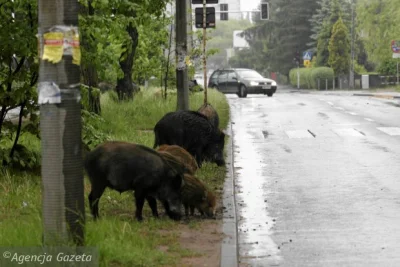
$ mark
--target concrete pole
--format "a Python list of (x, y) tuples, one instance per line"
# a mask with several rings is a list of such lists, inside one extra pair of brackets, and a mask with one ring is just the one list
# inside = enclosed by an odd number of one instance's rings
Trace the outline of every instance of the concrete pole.
[(38, 0), (39, 22), (38, 36), (39, 34), (40, 67), (38, 89), (38, 102), (40, 106), (40, 119), (42, 162), (42, 177), (43, 189), (42, 193), (43, 219), (43, 239), (44, 245), (66, 245), (72, 242), (78, 245), (84, 244), (84, 224), (85, 220), (84, 205), (84, 191), (82, 157), (80, 86), (80, 56), (79, 39), (74, 40), (71, 36), (78, 32), (78, 2), (74, 0)]
[(187, 12), (188, 8), (186, 0), (179, 0), (175, 1), (176, 5), (176, 24), (176, 69), (177, 91), (177, 110), (189, 110), (188, 91), (188, 79), (186, 59), (188, 55), (187, 50)]
[(206, 32), (207, 34), (206, 27), (206, 0), (203, 0), (203, 62), (204, 88), (204, 104), (206, 104), (208, 103), (207, 94), (207, 72), (206, 53)]
[(354, 81), (354, 0), (351, 0), (351, 56), (349, 81), (349, 87), (353, 90), (355, 86)]

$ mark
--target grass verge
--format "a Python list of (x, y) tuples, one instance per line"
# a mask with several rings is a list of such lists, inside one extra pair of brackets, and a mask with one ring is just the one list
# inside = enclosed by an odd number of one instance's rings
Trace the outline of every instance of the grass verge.
[[(85, 241), (87, 246), (95, 246), (99, 250), (101, 266), (179, 266), (183, 257), (194, 257), (198, 254), (180, 245), (178, 240), (180, 226), (188, 222), (174, 222), (162, 214), (160, 219), (153, 218), (146, 203), (143, 215), (145, 219), (143, 223), (136, 222), (134, 218), (134, 200), (130, 191), (121, 194), (107, 189), (100, 202), (100, 212), (101, 220), (94, 222), (89, 212), (87, 201), (87, 196), (90, 190), (90, 184), (85, 176), (85, 206), (86, 210)], [(40, 176), (26, 172), (17, 172), (4, 169), (0, 169), (0, 246), (40, 246), (42, 237), (41, 190), (42, 185)], [(147, 89), (136, 95), (133, 102), (116, 103), (113, 99), (115, 95), (108, 93), (102, 95), (101, 101), (103, 122), (99, 122), (98, 129), (109, 135), (111, 140), (122, 140), (141, 144), (152, 147), (154, 141), (153, 126), (165, 113), (176, 110), (176, 94), (171, 93), (166, 100), (161, 98), (156, 89)], [(196, 175), (220, 196), (226, 171), (224, 167), (218, 167), (214, 164), (205, 163)], [(209, 88), (208, 95), (208, 102), (212, 104), (220, 116), (220, 125), (222, 129), (226, 128), (229, 118), (229, 107), (224, 95)], [(197, 110), (203, 103), (203, 92), (189, 94), (190, 110)], [(40, 152), (40, 144), (32, 140), (31, 144), (28, 136), (21, 141), (25, 144), (33, 146)], [(191, 228), (201, 227), (201, 220), (194, 220), (188, 223)], [(161, 206), (160, 213), (164, 212)]]

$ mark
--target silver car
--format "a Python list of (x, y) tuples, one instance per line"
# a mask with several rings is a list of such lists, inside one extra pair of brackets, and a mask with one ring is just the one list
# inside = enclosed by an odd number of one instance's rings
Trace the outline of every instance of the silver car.
[(241, 97), (245, 97), (249, 94), (264, 94), (270, 97), (276, 92), (277, 88), (277, 84), (274, 80), (264, 77), (256, 71), (251, 69), (237, 68), (231, 68), (229, 69), (221, 69), (214, 71), (210, 78), (208, 83), (208, 87), (215, 88), (220, 91), (224, 93), (234, 93)]

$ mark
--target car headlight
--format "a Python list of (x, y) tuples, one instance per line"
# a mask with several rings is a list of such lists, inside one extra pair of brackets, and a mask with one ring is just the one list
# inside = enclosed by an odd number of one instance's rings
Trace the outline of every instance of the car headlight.
[(276, 81), (274, 81), (270, 84), (273, 86), (276, 86), (277, 85)]
[(258, 82), (252, 81), (250, 83), (251, 86), (257, 86), (258, 84)]

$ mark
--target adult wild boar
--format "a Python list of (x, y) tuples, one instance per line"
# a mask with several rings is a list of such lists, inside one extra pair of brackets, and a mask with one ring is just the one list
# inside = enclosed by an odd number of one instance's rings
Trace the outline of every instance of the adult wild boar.
[(204, 103), (198, 110), (198, 112), (206, 116), (211, 123), (212, 123), (215, 128), (218, 128), (219, 126), (219, 116), (217, 112), (210, 103)]
[(206, 117), (198, 112), (194, 111), (180, 110), (181, 111), (172, 112), (165, 114), (157, 123), (154, 128), (155, 138), (154, 148), (162, 144), (177, 145), (182, 147), (195, 157), (199, 167), (201, 167), (202, 162), (205, 160), (213, 162), (220, 166), (225, 164), (223, 152), (225, 135), (222, 131), (214, 127)]
[(190, 209), (190, 215), (194, 216), (194, 210), (195, 208), (199, 211), (201, 215), (206, 215), (209, 217), (215, 217), (216, 203), (216, 198), (214, 194), (207, 188), (203, 182), (194, 176), (186, 173), (184, 176), (184, 184), (182, 188), (182, 203), (185, 209), (185, 215), (189, 217), (189, 207)]
[(195, 173), (198, 168), (197, 162), (196, 161), (190, 153), (183, 148), (177, 145), (162, 145), (157, 149), (158, 153), (168, 153), (175, 157), (179, 162), (181, 162), (186, 169), (188, 173), (193, 174)]
[(113, 189), (121, 193), (130, 190), (134, 190), (134, 194), (136, 205), (136, 219), (142, 221), (142, 209), (146, 198), (154, 216), (158, 216), (156, 199), (160, 200), (170, 218), (179, 220), (181, 216), (181, 187), (183, 183), (183, 175), (184, 169), (181, 163), (177, 162), (175, 158), (163, 156), (152, 149), (141, 145), (124, 142), (114, 141), (104, 143), (88, 153), (85, 159), (85, 168), (90, 180), (92, 188), (88, 198), (92, 214), (96, 220), (99, 216), (98, 207), (100, 199), (106, 187)]

